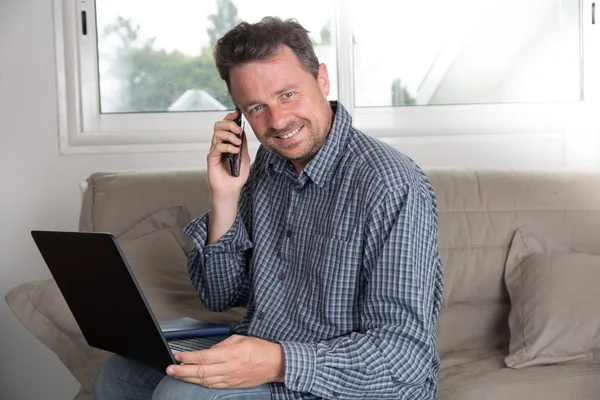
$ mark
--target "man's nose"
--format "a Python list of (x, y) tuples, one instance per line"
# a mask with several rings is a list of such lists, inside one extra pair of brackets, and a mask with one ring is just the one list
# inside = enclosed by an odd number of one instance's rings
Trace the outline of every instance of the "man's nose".
[(270, 115), (270, 124), (272, 128), (277, 130), (284, 129), (288, 124), (288, 115), (286, 111), (283, 106), (277, 105), (269, 107)]

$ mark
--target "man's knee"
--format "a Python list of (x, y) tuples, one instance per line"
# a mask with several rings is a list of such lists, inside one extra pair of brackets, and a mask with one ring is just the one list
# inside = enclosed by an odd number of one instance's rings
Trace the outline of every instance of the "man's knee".
[(170, 376), (166, 376), (158, 385), (155, 390), (153, 395), (152, 400), (170, 400), (193, 399), (204, 400), (202, 393), (203, 386), (196, 385), (179, 380)]
[(131, 396), (145, 396), (149, 399), (152, 395), (153, 390), (165, 374), (157, 369), (119, 355), (114, 355), (109, 358), (101, 365), (94, 378), (92, 385), (92, 392), (94, 400), (103, 400), (126, 399), (131, 398)]
[(229, 400), (239, 399), (248, 400), (270, 400), (271, 396), (269, 386), (266, 384), (255, 388), (247, 389), (212, 389), (196, 384), (194, 384), (179, 380), (170, 376), (166, 376), (157, 386), (152, 400)]
[(111, 391), (115, 389), (118, 385), (118, 377), (122, 370), (126, 361), (127, 360), (120, 356), (110, 356), (100, 367), (96, 373), (92, 383), (92, 392), (95, 400), (102, 400), (111, 398), (112, 394)]

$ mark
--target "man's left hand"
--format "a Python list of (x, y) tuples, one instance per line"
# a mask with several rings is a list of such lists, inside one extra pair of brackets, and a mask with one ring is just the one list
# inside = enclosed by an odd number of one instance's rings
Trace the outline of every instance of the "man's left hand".
[(180, 352), (175, 354), (175, 359), (185, 365), (170, 365), (167, 369), (167, 374), (181, 380), (211, 388), (251, 388), (270, 382), (284, 382), (284, 360), (283, 351), (280, 345), (262, 339), (237, 335), (233, 335), (207, 350), (203, 350), (188, 352)]

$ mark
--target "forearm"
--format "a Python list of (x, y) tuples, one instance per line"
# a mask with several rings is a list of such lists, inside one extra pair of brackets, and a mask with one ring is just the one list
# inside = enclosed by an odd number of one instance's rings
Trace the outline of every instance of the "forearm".
[(428, 380), (431, 374), (431, 366), (435, 353), (434, 344), (415, 344), (407, 340), (398, 341), (388, 338), (380, 339), (378, 331), (368, 335), (354, 333), (345, 337), (316, 343), (303, 343), (281, 342), (285, 365), (284, 379), (285, 385), (291, 390), (310, 393), (316, 396), (326, 398), (338, 397), (344, 399), (396, 399), (429, 400), (433, 398)]
[(249, 285), (248, 279), (244, 268), (237, 262), (230, 260), (236, 256), (219, 257), (219, 260), (212, 259), (208, 259), (195, 248), (188, 258), (188, 271), (193, 285), (199, 294), (199, 296), (205, 306), (212, 311), (221, 312), (237, 306), (245, 306)]
[(221, 198), (215, 195), (211, 195), (210, 208), (210, 218), (208, 222), (208, 233), (206, 243), (208, 245), (217, 243), (222, 236), (231, 228), (238, 214), (238, 200), (239, 196), (232, 196)]

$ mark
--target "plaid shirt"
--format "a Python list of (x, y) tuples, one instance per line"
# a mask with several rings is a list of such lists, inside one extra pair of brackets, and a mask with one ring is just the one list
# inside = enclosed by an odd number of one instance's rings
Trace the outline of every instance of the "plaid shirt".
[(340, 105), (332, 101), (335, 116), (332, 128), (323, 146), (298, 176), (290, 162), (261, 146), (252, 165), (249, 179), (240, 196), (238, 217), (229, 231), (215, 244), (206, 246), (208, 213), (190, 223), (185, 231), (196, 244), (187, 262), (190, 276), (204, 303), (210, 310), (221, 311), (237, 306), (247, 306), (247, 315), (231, 327), (232, 332), (261, 338), (281, 344), (285, 359), (285, 383), (270, 383), (272, 399), (434, 399), (440, 362), (435, 347), (437, 318), (442, 300), (442, 270), (437, 243), (437, 211), (433, 188), (425, 175), (411, 159), (392, 148), (352, 127), (350, 114)]

